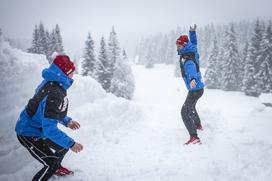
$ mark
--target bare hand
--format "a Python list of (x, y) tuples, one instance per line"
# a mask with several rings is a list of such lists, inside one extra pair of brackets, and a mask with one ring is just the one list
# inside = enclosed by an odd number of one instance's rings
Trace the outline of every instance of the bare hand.
[(190, 26), (190, 31), (196, 31), (197, 25), (195, 24), (191, 25)]
[(195, 88), (197, 83), (196, 82), (194, 78), (192, 81), (191, 79), (190, 86), (191, 88)]
[(76, 142), (71, 149), (73, 152), (77, 153), (83, 150), (83, 145), (81, 145), (81, 144)]
[(80, 124), (76, 121), (71, 120), (68, 124), (68, 127), (71, 129), (75, 130), (80, 128)]

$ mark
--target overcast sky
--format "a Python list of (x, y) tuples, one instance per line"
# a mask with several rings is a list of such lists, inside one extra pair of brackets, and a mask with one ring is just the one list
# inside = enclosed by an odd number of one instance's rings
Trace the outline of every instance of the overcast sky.
[(140, 36), (144, 35), (148, 36), (160, 32), (165, 32), (173, 29), (178, 25), (183, 26), (187, 26), (193, 22), (197, 23), (200, 27), (210, 23), (226, 23), (234, 20), (253, 20), (258, 17), (267, 19), (272, 17), (272, 0), (176, 0), (0, 0), (0, 26), (6, 36), (21, 39), (31, 39), (34, 25), (42, 21), (47, 29), (52, 29), (58, 22), (64, 41), (65, 49), (70, 53), (77, 51), (81, 53), (88, 32), (91, 32), (95, 40), (96, 46), (100, 45), (98, 41), (103, 34), (107, 39), (112, 26), (114, 25), (122, 46), (126, 48), (131, 52), (136, 41)]

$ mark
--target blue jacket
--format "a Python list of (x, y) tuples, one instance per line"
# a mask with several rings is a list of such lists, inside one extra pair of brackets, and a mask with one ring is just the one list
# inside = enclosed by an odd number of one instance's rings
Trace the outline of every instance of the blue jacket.
[[(189, 60), (184, 63), (185, 78), (184, 76), (183, 78), (185, 83), (188, 90), (191, 91), (195, 91), (204, 88), (204, 84), (202, 79), (201, 72), (197, 72), (197, 69), (195, 64), (193, 60)], [(189, 53), (194, 53), (196, 61), (198, 61), (197, 62), (199, 66), (199, 55), (197, 51), (197, 41), (196, 32), (194, 31), (190, 31), (189, 33), (189, 37), (190, 39), (186, 46), (178, 51), (178, 55), (182, 56), (183, 55)], [(193, 80), (194, 78), (196, 82), (196, 86), (195, 88), (191, 88), (190, 85), (191, 80)]]
[(43, 70), (42, 75), (44, 79), (41, 83), (36, 90), (35, 94), (23, 111), (22, 111), (18, 120), (16, 126), (15, 130), (18, 135), (43, 138), (48, 138), (57, 144), (67, 149), (74, 145), (75, 141), (58, 128), (56, 124), (60, 123), (67, 126), (71, 119), (71, 118), (67, 116), (68, 104), (68, 100), (66, 97), (66, 92), (68, 88), (73, 84), (73, 80), (64, 74), (60, 68), (56, 64), (51, 64), (49, 68)]

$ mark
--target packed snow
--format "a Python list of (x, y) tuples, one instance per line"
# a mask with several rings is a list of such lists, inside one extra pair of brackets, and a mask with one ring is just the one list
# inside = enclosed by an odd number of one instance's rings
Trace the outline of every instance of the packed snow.
[[(59, 126), (77, 141), (84, 145), (84, 150), (77, 154), (69, 151), (62, 164), (75, 171), (74, 176), (60, 177), (54, 177), (50, 180), (91, 181), (159, 181), (175, 181), (186, 180), (195, 181), (199, 180), (206, 181), (227, 181), (231, 180), (240, 181), (268, 181), (272, 176), (272, 151), (271, 128), (272, 108), (264, 106), (260, 99), (246, 96), (239, 92), (227, 92), (219, 90), (205, 90), (204, 95), (199, 101), (197, 108), (205, 130), (198, 133), (203, 145), (183, 146), (189, 137), (181, 118), (180, 109), (186, 97), (187, 91), (181, 78), (174, 78), (174, 65), (156, 65), (151, 69), (145, 69), (144, 66), (134, 65), (133, 70), (136, 82), (136, 88), (133, 100), (129, 101), (106, 93), (94, 79), (76, 75), (74, 84), (68, 92), (70, 99), (69, 115), (81, 123), (81, 128), (75, 131)], [(49, 66), (44, 56), (28, 54), (11, 48), (8, 44), (1, 43), (0, 49), (1, 77), (0, 83), (1, 87), (0, 99), (2, 103), (0, 109), (1, 114), (0, 141), (0, 180), (11, 181), (20, 181), (29, 180), (43, 166), (32, 158), (26, 149), (22, 147), (16, 139), (14, 128), (18, 115), (34, 92), (35, 88), (41, 80), (40, 73), (43, 67)]]

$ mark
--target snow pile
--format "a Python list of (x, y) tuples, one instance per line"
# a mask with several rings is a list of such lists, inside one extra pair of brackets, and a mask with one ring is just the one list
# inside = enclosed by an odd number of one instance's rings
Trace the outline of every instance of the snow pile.
[(259, 97), (261, 101), (264, 105), (272, 107), (272, 94), (261, 94)]
[[(0, 130), (0, 162), (5, 164), (0, 166), (0, 180), (31, 180), (34, 173), (41, 168), (41, 164), (39, 163), (30, 156), (26, 149), (21, 146), (17, 140), (14, 129), (19, 114), (26, 104), (28, 100), (32, 97), (36, 87), (42, 81), (41, 72), (43, 68), (48, 67), (48, 63), (45, 56), (41, 55), (28, 54), (13, 48), (5, 41), (0, 41), (0, 61), (1, 69), (0, 74), (1, 78), (0, 83), (1, 89), (0, 100), (2, 103), (0, 109), (1, 116), (0, 121), (1, 125)], [(69, 116), (70, 116), (81, 123), (81, 129), (77, 131), (68, 130), (62, 126), (59, 127), (64, 130), (73, 138), (84, 145), (85, 149), (79, 156), (86, 158), (91, 151), (93, 145), (108, 142), (116, 144), (120, 138), (128, 132), (137, 121), (141, 120), (141, 111), (136, 104), (121, 98), (117, 98), (111, 94), (107, 94), (95, 80), (89, 77), (83, 77), (75, 74), (73, 86), (68, 91), (69, 103)], [(68, 154), (67, 165), (74, 165), (70, 162), (70, 158), (76, 155), (72, 153)]]
[(0, 110), (1, 115), (0, 120), (1, 125), (0, 130), (0, 144), (4, 144), (4, 142), (10, 140), (14, 134), (14, 124), (18, 117), (18, 115), (22, 108), (26, 103), (28, 99), (32, 96), (37, 85), (41, 80), (41, 71), (45, 66), (49, 66), (44, 56), (40, 55), (34, 55), (26, 53), (16, 49), (11, 48), (9, 44), (2, 40), (0, 43), (0, 78), (1, 76), (0, 83), (1, 88), (0, 93), (0, 99), (1, 103)]

